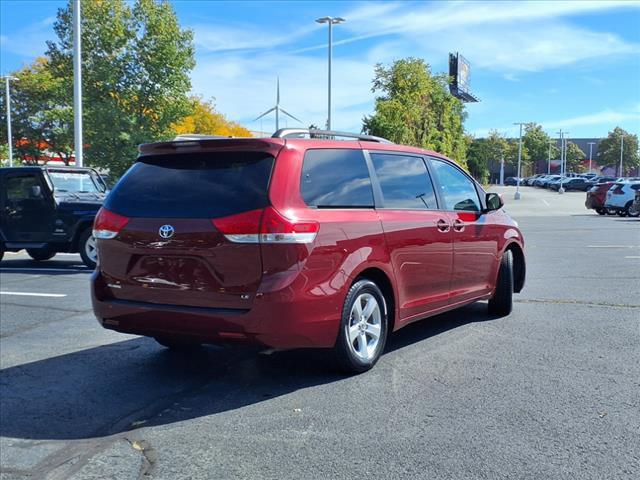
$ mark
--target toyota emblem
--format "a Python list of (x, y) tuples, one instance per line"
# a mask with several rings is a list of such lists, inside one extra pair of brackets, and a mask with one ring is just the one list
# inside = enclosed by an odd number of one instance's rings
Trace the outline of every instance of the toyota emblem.
[(164, 225), (159, 228), (159, 235), (163, 238), (167, 239), (172, 237), (173, 236), (175, 231), (173, 226), (166, 224), (168, 225)]

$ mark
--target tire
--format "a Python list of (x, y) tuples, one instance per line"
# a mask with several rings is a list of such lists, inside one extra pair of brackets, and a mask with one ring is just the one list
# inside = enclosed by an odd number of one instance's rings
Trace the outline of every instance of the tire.
[(26, 250), (29, 256), (34, 260), (39, 262), (48, 260), (54, 257), (57, 252), (51, 250), (45, 247), (40, 249), (28, 249)]
[(636, 218), (640, 216), (640, 210), (635, 208), (634, 205), (635, 205), (633, 202), (627, 210), (628, 216), (631, 217)]
[(489, 313), (500, 316), (507, 316), (512, 312), (513, 306), (514, 277), (513, 268), (513, 255), (508, 249), (503, 255), (500, 264), (498, 276), (495, 291), (493, 297), (489, 300), (488, 307)]
[(596, 212), (600, 215), (605, 215), (607, 213), (606, 209), (602, 208), (595, 208)]
[(173, 351), (185, 352), (197, 349), (201, 347), (201, 343), (196, 341), (192, 341), (174, 337), (154, 337), (157, 343)]
[(3, 257), (5, 252), (4, 245), (0, 244), (0, 261), (2, 261)]
[(620, 209), (616, 212), (618, 216), (623, 217), (627, 216), (627, 207)]
[(86, 228), (81, 234), (78, 243), (78, 249), (83, 262), (86, 266), (92, 269), (95, 269), (97, 262), (97, 253), (95, 240), (93, 236), (90, 228)]
[(381, 356), (385, 346), (388, 329), (388, 316), (385, 298), (381, 291), (375, 283), (367, 279), (361, 279), (352, 285), (347, 294), (343, 308), (338, 336), (333, 351), (336, 362), (339, 369), (348, 373), (362, 373), (372, 368)]

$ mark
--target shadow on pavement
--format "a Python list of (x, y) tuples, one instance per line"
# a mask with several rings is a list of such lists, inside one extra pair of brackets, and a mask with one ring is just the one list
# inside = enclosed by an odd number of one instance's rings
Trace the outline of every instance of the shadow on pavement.
[[(136, 338), (0, 370), (0, 436), (28, 439), (80, 439), (98, 437), (119, 433), (141, 426), (161, 425), (210, 415), (265, 401), (304, 388), (339, 381), (348, 381), (348, 377), (332, 370), (327, 350), (300, 350), (261, 354), (253, 348), (204, 347), (188, 354), (177, 354), (162, 348), (151, 339)], [(406, 327), (392, 335), (387, 344), (387, 351), (397, 350), (466, 324), (492, 319), (486, 312), (486, 304), (475, 304)], [(383, 370), (374, 368), (368, 375), (376, 375)]]
[(0, 264), (0, 272), (11, 273), (31, 274), (52, 275), (60, 275), (82, 273), (91, 273), (92, 270), (85, 266), (81, 261), (64, 259), (64, 257), (54, 257), (53, 259), (45, 261), (37, 261), (26, 258), (16, 258), (14, 259), (6, 255)]

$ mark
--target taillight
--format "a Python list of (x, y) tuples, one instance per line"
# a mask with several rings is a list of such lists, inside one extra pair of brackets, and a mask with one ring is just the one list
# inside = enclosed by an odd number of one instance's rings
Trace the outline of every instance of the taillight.
[(101, 206), (95, 218), (93, 228), (93, 236), (97, 239), (111, 239), (117, 236), (117, 235), (125, 226), (129, 222), (129, 218), (116, 214)]
[(230, 241), (236, 243), (262, 243), (266, 244), (309, 243), (313, 242), (319, 229), (319, 224), (314, 221), (301, 221), (294, 218), (285, 217), (272, 207), (268, 207), (263, 210), (257, 210), (212, 220), (215, 227)]

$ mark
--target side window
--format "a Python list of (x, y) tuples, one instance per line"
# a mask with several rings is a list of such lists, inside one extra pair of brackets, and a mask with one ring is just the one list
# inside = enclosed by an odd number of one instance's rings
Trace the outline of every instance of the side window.
[(40, 183), (36, 175), (30, 174), (15, 176), (10, 176), (5, 178), (6, 198), (8, 202), (18, 202), (30, 199), (35, 199), (40, 198), (35, 193), (37, 192), (31, 187), (40, 187)]
[(432, 164), (441, 190), (440, 193), (445, 203), (444, 207), (446, 210), (467, 211), (481, 211), (481, 206), (474, 182), (457, 168), (446, 162), (432, 158)]
[(301, 183), (301, 193), (304, 200), (309, 206), (332, 208), (367, 207), (373, 207), (374, 203), (372, 187), (363, 152), (359, 150), (345, 149), (324, 149), (320, 150), (308, 150), (305, 155), (302, 172)]
[(385, 208), (410, 209), (437, 209), (437, 204), (433, 186), (423, 159), (418, 157), (393, 154), (387, 154), (371, 153), (371, 159), (382, 191)]

